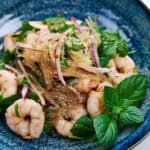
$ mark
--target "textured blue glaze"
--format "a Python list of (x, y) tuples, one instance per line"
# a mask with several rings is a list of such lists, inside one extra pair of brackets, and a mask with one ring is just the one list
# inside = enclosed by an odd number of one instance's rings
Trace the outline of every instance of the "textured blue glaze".
[[(55, 16), (61, 14), (67, 18), (74, 16), (82, 20), (89, 16), (93, 17), (98, 16), (98, 20), (100, 24), (107, 28), (111, 30), (119, 30), (123, 38), (129, 41), (130, 47), (136, 51), (133, 57), (137, 65), (139, 72), (150, 76), (150, 16), (136, 0), (122, 0), (124, 1), (117, 0), (113, 1), (113, 0), (54, 0), (0, 0), (0, 44), (2, 43), (2, 37), (7, 33), (11, 31), (16, 31), (20, 26), (22, 20), (41, 20), (49, 16)], [(84, 141), (75, 141), (55, 135), (46, 135), (42, 134), (38, 140), (31, 140), (29, 141), (21, 139), (20, 137), (11, 132), (7, 126), (4, 118), (1, 118), (0, 123), (0, 150), (48, 150), (73, 150), (102, 149), (98, 144), (94, 143), (88, 143)], [(141, 107), (145, 114), (145, 121), (140, 127), (136, 128), (125, 128), (121, 130), (119, 136), (118, 141), (114, 147), (111, 148), (114, 150), (122, 150), (127, 148), (138, 140), (147, 133), (150, 129), (150, 112), (149, 108), (150, 104), (150, 91), (148, 90), (147, 96), (143, 102)], [(0, 45), (1, 49), (2, 45)]]

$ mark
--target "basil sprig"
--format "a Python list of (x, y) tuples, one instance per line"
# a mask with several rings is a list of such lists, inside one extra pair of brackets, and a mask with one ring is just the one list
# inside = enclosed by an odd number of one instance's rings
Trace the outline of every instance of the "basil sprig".
[(118, 128), (117, 122), (121, 122), (127, 125), (132, 125), (142, 123), (144, 120), (144, 116), (141, 110), (137, 107), (139, 103), (144, 97), (145, 96), (148, 84), (148, 80), (146, 76), (144, 75), (134, 75), (129, 77), (124, 80), (115, 88), (109, 87), (105, 87), (103, 97), (104, 95), (104, 105), (106, 109), (106, 112), (95, 117), (95, 118), (91, 119), (88, 117), (81, 117), (74, 125), (72, 129), (72, 133), (76, 136), (83, 139), (86, 139), (96, 134), (97, 139), (100, 144), (106, 147), (108, 147), (114, 144), (117, 140)]

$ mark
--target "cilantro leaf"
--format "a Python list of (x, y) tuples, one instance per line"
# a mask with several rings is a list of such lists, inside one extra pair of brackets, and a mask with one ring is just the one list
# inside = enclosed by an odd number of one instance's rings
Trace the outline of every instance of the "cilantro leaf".
[(48, 18), (43, 21), (43, 23), (47, 24), (49, 28), (50, 31), (55, 33), (58, 32), (62, 33), (63, 32), (70, 28), (74, 28), (75, 30), (75, 26), (71, 24), (66, 24), (66, 19), (62, 17), (54, 17), (52, 18)]
[(103, 56), (108, 56), (113, 57), (117, 55), (118, 54), (123, 57), (124, 55), (125, 57), (128, 53), (128, 48), (129, 50), (127, 42), (123, 39), (121, 37), (119, 33), (120, 32), (114, 31), (114, 32), (106, 30), (105, 29), (102, 33), (101, 31), (101, 36), (102, 42), (100, 48), (101, 52)]
[(27, 32), (30, 31), (36, 32), (40, 30), (39, 28), (34, 27), (29, 24), (29, 22), (25, 21), (23, 21), (22, 24), (22, 31), (18, 34), (13, 35), (13, 36), (16, 40), (16, 41), (20, 42), (18, 41), (23, 41), (26, 36), (27, 36)]

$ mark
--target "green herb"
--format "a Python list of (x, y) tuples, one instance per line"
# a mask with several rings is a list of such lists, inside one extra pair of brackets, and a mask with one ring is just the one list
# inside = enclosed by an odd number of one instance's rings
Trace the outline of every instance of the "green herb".
[(37, 82), (43, 87), (47, 86), (46, 85), (46, 84), (43, 78), (39, 77), (38, 75), (34, 74), (34, 76)]
[(43, 133), (48, 134), (52, 132), (52, 128), (51, 124), (47, 121), (45, 121), (44, 128), (43, 129)]
[(20, 82), (20, 84), (25, 85), (30, 85), (29, 81), (27, 79), (23, 78)]
[(61, 24), (66, 22), (66, 19), (62, 17), (54, 17), (52, 18), (48, 18), (43, 21), (45, 24), (49, 24), (53, 25), (54, 24)]
[(101, 67), (106, 67), (109, 62), (109, 60), (112, 58), (110, 56), (107, 56), (103, 57), (99, 57), (99, 61), (101, 65)]
[(29, 98), (35, 100), (37, 102), (39, 102), (39, 98), (37, 94), (33, 92), (30, 91), (28, 97)]
[(15, 65), (16, 63), (16, 53), (17, 52), (13, 51), (12, 52), (8, 50), (3, 53), (2, 58), (1, 58), (3, 63), (8, 64)]
[(104, 30), (105, 31), (101, 32), (101, 38), (102, 42), (100, 48), (100, 50), (102, 54), (102, 56), (108, 56), (113, 57), (117, 55), (118, 54), (123, 57), (124, 55), (125, 57), (128, 53), (128, 44), (125, 40), (124, 41), (121, 37), (119, 33), (120, 32), (113, 31), (115, 32)]
[(82, 138), (72, 135), (70, 135), (67, 137), (75, 140), (82, 140)]
[(68, 60), (68, 59), (64, 57), (61, 61), (61, 67), (64, 68), (68, 68), (69, 67)]
[(142, 123), (144, 120), (144, 116), (140, 109), (136, 108), (138, 107), (132, 106), (128, 106), (127, 108), (120, 113), (120, 121), (124, 123), (125, 124), (133, 124)]
[(131, 51), (130, 52), (129, 50), (128, 55), (136, 53), (136, 51), (134, 50)]
[(121, 99), (124, 99), (124, 105), (128, 105), (126, 106), (133, 105), (138, 105), (139, 103), (144, 97), (146, 93), (148, 85), (148, 78), (144, 75), (134, 75), (132, 76), (127, 78), (121, 82), (118, 86), (116, 90), (117, 90), (118, 94)]
[(74, 25), (62, 24), (58, 24), (60, 25), (50, 25), (49, 28), (50, 31), (56, 33), (57, 32), (61, 33), (69, 29), (69, 28), (73, 28), (74, 29), (75, 28)]
[(18, 34), (13, 35), (13, 36), (16, 40), (16, 41), (20, 42), (18, 41), (23, 41), (27, 35), (27, 32), (30, 31), (36, 32), (40, 30), (39, 28), (34, 27), (29, 24), (29, 22), (25, 21), (23, 22), (22, 23), (22, 31)]
[(0, 64), (0, 70), (5, 70), (5, 68), (3, 64)]
[(110, 59), (114, 57), (118, 54), (119, 54), (119, 56), (123, 57), (133, 52), (131, 50), (129, 53), (129, 48), (128, 44), (120, 35), (118, 31), (110, 31), (106, 30), (102, 27), (97, 25), (97, 22), (96, 22), (90, 18), (88, 18), (88, 21), (93, 28), (100, 34), (101, 42), (100, 47), (99, 45), (100, 60), (99, 58), (100, 62), (100, 63), (102, 67), (106, 67)]
[(47, 118), (48, 116), (49, 118), (52, 114), (53, 113), (56, 111), (54, 108), (49, 107), (46, 111)]
[(86, 116), (83, 116), (78, 120), (77, 121), (74, 125), (71, 131), (75, 137), (76, 136), (82, 138), (88, 138), (92, 136), (93, 136), (94, 132), (93, 124), (93, 120)]
[(72, 46), (70, 47), (69, 48), (75, 51), (77, 51), (84, 48), (84, 46), (82, 44), (72, 43)]
[(3, 114), (8, 106), (14, 103), (17, 99), (21, 98), (21, 94), (18, 94), (5, 98), (1, 95), (0, 98), (0, 114)]
[(15, 113), (17, 117), (20, 117), (19, 111), (19, 107), (17, 103), (15, 106)]
[(122, 105), (122, 102), (117, 92), (114, 88), (105, 86), (104, 89), (104, 104), (107, 109), (107, 110), (112, 111), (113, 107), (114, 106), (118, 106)]
[(44, 20), (44, 23), (48, 25), (50, 31), (55, 33), (56, 32), (60, 32), (60, 33), (65, 31), (70, 28), (75, 28), (74, 25), (72, 25), (66, 24), (66, 19), (62, 17), (56, 17), (52, 18), (48, 18)]
[(65, 45), (68, 50), (71, 50), (76, 51), (80, 50), (84, 48), (84, 46), (81, 42), (80, 39), (79, 39), (75, 37), (68, 37), (65, 42)]
[(75, 37), (75, 38), (79, 39), (79, 37), (74, 29), (70, 34), (71, 37)]
[(103, 115), (100, 115), (95, 118), (94, 119), (94, 126), (95, 130), (98, 140), (99, 143), (104, 146), (109, 146), (113, 145), (116, 141), (117, 139), (118, 129), (116, 120), (110, 115), (106, 114), (101, 114)]
[(45, 45), (45, 49), (49, 50), (49, 45)]

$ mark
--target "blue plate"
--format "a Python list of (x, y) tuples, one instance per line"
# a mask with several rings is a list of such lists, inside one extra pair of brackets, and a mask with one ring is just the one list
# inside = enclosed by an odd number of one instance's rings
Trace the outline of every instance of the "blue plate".
[[(134, 50), (136, 50), (136, 54), (133, 55), (133, 59), (134, 59), (137, 65), (139, 72), (146, 75), (150, 76), (150, 17), (148, 13), (136, 0), (122, 0), (124, 1), (116, 0), (68, 0), (42, 0), (0, 0), (0, 44), (2, 44), (2, 40), (3, 36), (9, 32), (15, 31), (19, 29), (21, 25), (21, 20), (42, 20), (47, 17), (51, 16), (62, 15), (68, 18), (74, 16), (82, 20), (89, 16), (93, 17), (97, 16), (100, 24), (107, 28), (111, 30), (119, 30), (123, 38), (130, 42), (130, 47)], [(42, 150), (46, 149), (51, 150), (75, 150), (100, 149), (98, 144), (94, 143), (88, 143), (84, 141), (75, 141), (55, 135), (46, 135), (42, 134), (38, 140), (24, 140), (10, 131), (7, 126), (4, 117), (0, 121), (0, 150), (33, 150), (37, 149)], [(117, 144), (111, 149), (118, 150), (122, 150), (126, 149), (133, 144), (143, 136), (150, 130), (150, 112), (149, 108), (150, 102), (150, 90), (145, 99), (142, 104), (141, 108), (145, 113), (145, 121), (140, 127), (132, 128), (125, 128), (120, 132)], [(3, 45), (0, 45), (1, 50)]]

